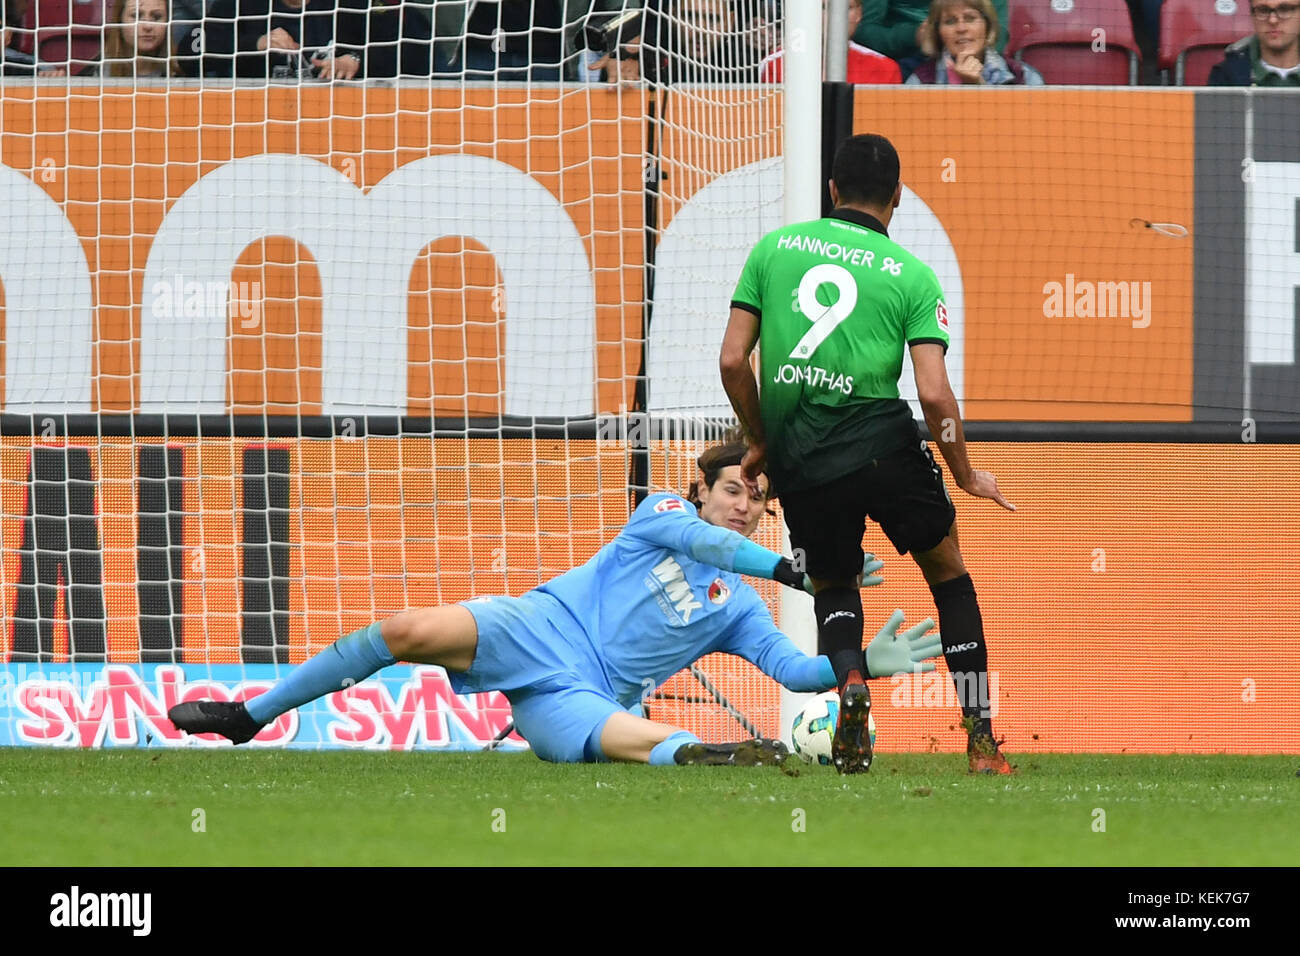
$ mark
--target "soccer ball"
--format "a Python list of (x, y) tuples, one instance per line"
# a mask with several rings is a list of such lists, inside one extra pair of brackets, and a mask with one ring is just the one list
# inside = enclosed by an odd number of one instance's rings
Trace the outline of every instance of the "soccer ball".
[[(833, 690), (814, 697), (793, 720), (791, 728), (791, 737), (795, 753), (808, 763), (815, 763), (826, 766), (831, 765), (832, 743), (839, 716), (839, 694)], [(872, 746), (875, 746), (876, 730), (873, 716), (868, 712), (868, 725)]]

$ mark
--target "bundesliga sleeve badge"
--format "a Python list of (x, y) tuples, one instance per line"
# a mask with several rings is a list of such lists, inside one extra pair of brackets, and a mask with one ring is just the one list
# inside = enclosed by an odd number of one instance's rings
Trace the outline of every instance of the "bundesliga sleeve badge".
[(935, 316), (938, 326), (945, 331), (949, 331), (949, 324), (948, 315), (945, 304), (941, 301), (936, 301)]

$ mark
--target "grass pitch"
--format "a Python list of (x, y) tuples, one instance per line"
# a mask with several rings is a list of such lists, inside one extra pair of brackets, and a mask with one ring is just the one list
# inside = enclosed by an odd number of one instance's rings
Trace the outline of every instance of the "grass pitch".
[(831, 769), (800, 765), (797, 778), (773, 768), (655, 768), (621, 765), (549, 766), (530, 754), (464, 754), (174, 750), (70, 751), (0, 749), (0, 863), (10, 865), (106, 866), (351, 865), (908, 865), (1292, 866), (1300, 839), (1300, 757), (1049, 755), (1021, 756), (1018, 777), (967, 777), (963, 755), (879, 755), (869, 776), (841, 778)]

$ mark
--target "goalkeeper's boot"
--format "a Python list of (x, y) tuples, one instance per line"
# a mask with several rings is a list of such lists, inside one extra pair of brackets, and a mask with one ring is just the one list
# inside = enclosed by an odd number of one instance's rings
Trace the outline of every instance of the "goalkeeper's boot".
[(680, 765), (781, 766), (788, 756), (788, 749), (779, 741), (759, 738), (735, 743), (710, 744), (701, 742), (684, 744), (674, 752), (674, 761)]
[[(1000, 747), (1003, 741), (995, 740), (991, 733), (973, 729), (968, 738), (968, 772), (972, 774), (1011, 775), (1016, 773), (1016, 768), (1008, 762)], [(974, 724), (969, 719), (963, 723)]]
[(832, 762), (840, 774), (864, 773), (869, 771), (873, 755), (869, 724), (871, 703), (869, 690), (858, 671), (851, 670), (840, 693), (839, 717), (832, 745)]
[(249, 714), (243, 702), (194, 701), (179, 704), (168, 710), (168, 718), (177, 728), (192, 734), (213, 733), (223, 736), (237, 744), (242, 744), (252, 739), (265, 725), (257, 723)]

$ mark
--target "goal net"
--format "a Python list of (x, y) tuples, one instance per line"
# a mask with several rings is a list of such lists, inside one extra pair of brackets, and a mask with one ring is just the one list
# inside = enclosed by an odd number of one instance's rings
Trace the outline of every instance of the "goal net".
[[(5, 666), (1, 744), (113, 745), (182, 743), (164, 714), (178, 700), (251, 695), (343, 634), (398, 611), (492, 594), (519, 594), (583, 562), (617, 533), (641, 495), (689, 486), (696, 457), (727, 425), (712, 372), (707, 399), (694, 391), (709, 370), (735, 267), (747, 243), (706, 220), (779, 207), (779, 187), (731, 189), (709, 210), (683, 212), (690, 198), (724, 174), (776, 156), (777, 88), (747, 89), (756, 57), (742, 18), (701, 21), (714, 4), (647, 19), (639, 4), (600, 4), (589, 19), (559, 4), (488, 4), (451, 27), (412, 3), (400, 15), (425, 23), (386, 38), (382, 9), (368, 12), (366, 65), (425, 58), (424, 74), (328, 84), (305, 54), (287, 71), (274, 50), (252, 66), (238, 6), (214, 2), (182, 38), (173, 77), (145, 77), (143, 59), (120, 71), (120, 26), (65, 23), (62, 67), (47, 37), (53, 3), (20, 20), (14, 49), (33, 49), (39, 76), (7, 77), (0, 91), (0, 190), (9, 219), (0, 243), (4, 413), (0, 441), (0, 638)], [(499, 693), (459, 699), (437, 668), (398, 667), (283, 718), (256, 741), (269, 746), (480, 747), (508, 728), (508, 705)], [(741, 660), (709, 659), (660, 690), (650, 712), (715, 740), (776, 733), (775, 688)], [(646, 76), (612, 83), (586, 70), (608, 40), (617, 59), (644, 32)], [(664, 338), (693, 325), (683, 355), (646, 348), (658, 301)], [(676, 39), (699, 26), (710, 51), (687, 49)], [(88, 37), (102, 41), (99, 67), (81, 52)], [(766, 518), (765, 543), (779, 545), (778, 525)]]
[[(403, 609), (526, 591), (586, 560), (617, 533), (642, 495), (689, 486), (696, 456), (733, 421), (716, 363), (734, 284), (753, 242), (783, 221), (784, 173), (822, 180), (818, 160), (791, 160), (781, 137), (790, 124), (815, 113), (891, 138), (903, 162), (903, 196), (888, 233), (938, 274), (952, 331), (946, 363), (979, 467), (993, 471), (1019, 509), (1014, 517), (953, 492), (989, 638), (996, 725), (1017, 750), (1300, 752), (1300, 714), (1289, 681), (1300, 661), (1281, 622), (1300, 617), (1296, 330), (1300, 117), (1285, 91), (1068, 87), (977, 89), (868, 85), (790, 101), (776, 78), (782, 5), (764, 0), (623, 0), (450, 3), (312, 0), (277, 27), (248, 0), (7, 0), (0, 127), (0, 745), (113, 746), (186, 744), (164, 715), (178, 700), (250, 696), (347, 632)], [(501, 694), (458, 697), (439, 668), (398, 666), (281, 718), (256, 746), (478, 749), (508, 729), (510, 708)], [(779, 689), (744, 661), (712, 655), (655, 691), (649, 715), (717, 740), (783, 733)], [(938, 674), (876, 684), (875, 711), (882, 750), (961, 750), (955, 698), (941, 662)], [(899, 606), (912, 622), (934, 612), (920, 573), (871, 525), (863, 546), (886, 558), (885, 586), (865, 592), (868, 635)], [(162, 7), (175, 53), (156, 55), (159, 31), (120, 23)], [(781, 521), (765, 517), (756, 540), (780, 551)], [(755, 582), (779, 618), (777, 587)], [(916, 398), (903, 365), (901, 395)]]

